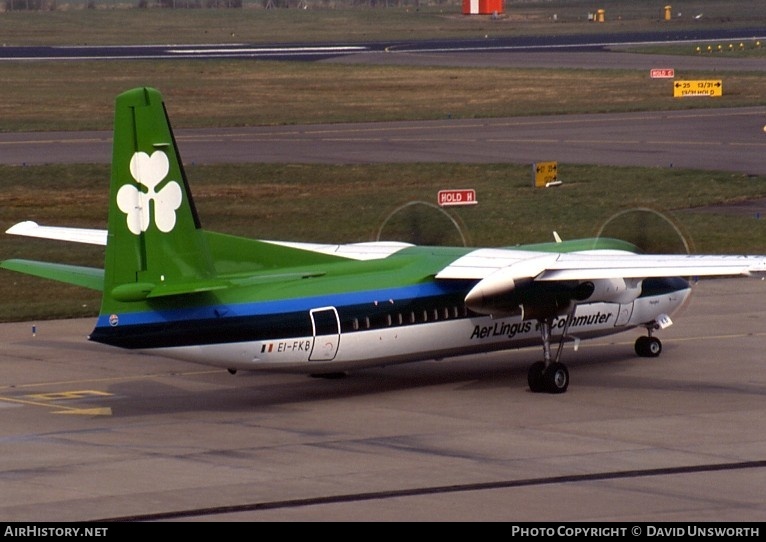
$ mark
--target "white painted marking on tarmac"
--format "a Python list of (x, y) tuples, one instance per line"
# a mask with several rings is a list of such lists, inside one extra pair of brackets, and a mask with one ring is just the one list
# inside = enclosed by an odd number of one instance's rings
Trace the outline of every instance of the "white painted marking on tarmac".
[(308, 46), (306, 47), (257, 47), (223, 48), (169, 49), (165, 52), (173, 54), (240, 54), (244, 53), (249, 54), (259, 54), (268, 53), (273, 54), (296, 53), (326, 53), (364, 51), (368, 48), (361, 46)]

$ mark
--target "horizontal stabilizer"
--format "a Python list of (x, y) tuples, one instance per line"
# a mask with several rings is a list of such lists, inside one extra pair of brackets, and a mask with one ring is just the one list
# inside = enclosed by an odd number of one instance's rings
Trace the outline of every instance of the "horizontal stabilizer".
[(244, 277), (234, 277), (230, 279), (219, 279), (203, 280), (181, 283), (164, 283), (157, 285), (153, 283), (141, 282), (128, 283), (117, 286), (112, 290), (111, 295), (117, 300), (127, 302), (174, 296), (182, 296), (222, 290), (232, 287), (259, 285), (278, 282), (282, 283), (288, 280), (297, 280), (322, 276), (323, 272), (304, 271), (300, 272), (273, 274), (268, 273)]
[(111, 294), (114, 299), (125, 302), (142, 301), (147, 299), (174, 296), (196, 294), (224, 289), (230, 286), (229, 282), (213, 280), (201, 280), (188, 283), (179, 283), (154, 285), (154, 283), (142, 282), (138, 282), (128, 283), (117, 286), (112, 289)]
[(0, 267), (9, 270), (70, 284), (95, 290), (102, 291), (104, 282), (104, 273), (102, 269), (87, 267), (19, 259), (10, 259), (0, 262)]

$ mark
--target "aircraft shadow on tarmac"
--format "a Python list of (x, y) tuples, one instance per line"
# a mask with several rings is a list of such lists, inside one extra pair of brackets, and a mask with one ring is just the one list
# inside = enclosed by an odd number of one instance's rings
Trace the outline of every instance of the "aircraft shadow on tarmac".
[[(195, 374), (178, 374), (178, 386), (166, 382), (175, 375), (163, 375), (160, 361), (152, 381), (141, 378), (109, 385), (108, 390), (114, 397), (109, 401), (113, 416), (120, 417), (202, 411), (229, 412), (262, 412), (319, 401), (342, 401), (354, 397), (371, 396), (441, 386), (450, 386), (450, 393), (458, 394), (464, 391), (496, 390), (528, 400), (527, 365), (540, 354), (534, 348), (524, 350), (439, 361), (430, 361), (354, 371), (341, 378), (314, 378), (303, 375), (254, 372), (242, 372), (232, 376), (223, 371), (211, 377), (212, 371), (205, 370), (205, 387), (215, 388), (201, 391)], [(588, 348), (587, 357), (569, 351), (580, 384), (587, 387), (590, 377), (595, 377), (595, 385), (601, 386), (608, 382), (609, 387), (620, 387), (620, 373), (625, 366), (661, 362), (643, 360), (636, 357), (630, 345), (624, 344), (624, 354), (615, 353), (613, 348)], [(653, 388), (661, 384), (648, 376), (642, 386)], [(627, 388), (634, 387), (635, 382), (632, 378), (622, 384)], [(673, 352), (671, 343), (666, 351)]]

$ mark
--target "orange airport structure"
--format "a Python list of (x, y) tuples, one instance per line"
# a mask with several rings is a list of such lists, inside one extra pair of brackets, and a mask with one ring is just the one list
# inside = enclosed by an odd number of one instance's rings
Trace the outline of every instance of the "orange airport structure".
[(500, 14), (504, 13), (504, 0), (463, 0), (462, 7), (463, 5), (462, 11), (464, 15), (485, 14)]

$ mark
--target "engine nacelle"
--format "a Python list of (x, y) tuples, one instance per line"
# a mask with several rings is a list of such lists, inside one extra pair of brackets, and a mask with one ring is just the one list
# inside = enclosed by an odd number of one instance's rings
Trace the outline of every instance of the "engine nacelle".
[(613, 278), (611, 279), (599, 279), (591, 281), (587, 281), (580, 284), (574, 289), (573, 299), (579, 302), (604, 302), (626, 304), (635, 300), (641, 293), (641, 287), (642, 279), (633, 279)]

